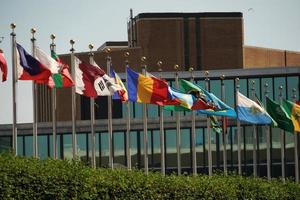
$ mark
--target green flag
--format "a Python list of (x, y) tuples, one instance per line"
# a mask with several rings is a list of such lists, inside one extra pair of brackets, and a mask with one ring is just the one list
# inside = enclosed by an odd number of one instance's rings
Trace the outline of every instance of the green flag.
[(292, 133), (294, 132), (294, 128), (293, 123), (289, 115), (288, 115), (283, 107), (267, 97), (266, 102), (267, 111), (270, 115), (277, 123), (279, 128)]
[(215, 132), (220, 134), (222, 133), (222, 129), (220, 125), (216, 116), (210, 116), (210, 119), (211, 127)]

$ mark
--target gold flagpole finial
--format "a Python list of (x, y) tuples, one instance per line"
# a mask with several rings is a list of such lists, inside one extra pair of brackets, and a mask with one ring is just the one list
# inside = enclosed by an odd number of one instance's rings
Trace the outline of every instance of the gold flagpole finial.
[(180, 67), (179, 65), (175, 64), (174, 67), (175, 70), (178, 71)]
[(130, 53), (126, 51), (124, 54), (124, 57), (127, 58), (129, 57)]
[(160, 72), (162, 72), (162, 63), (163, 65), (162, 61), (158, 61), (157, 64), (159, 73)]
[(30, 30), (32, 34), (32, 40), (31, 38), (32, 41), (37, 40), (35, 38), (36, 28), (31, 28), (31, 30)]
[(141, 61), (144, 62), (146, 62), (147, 59), (144, 55), (142, 58), (141, 56)]
[(55, 45), (55, 42), (54, 41), (56, 37), (55, 34), (52, 34), (51, 33), (50, 38), (52, 41), (51, 45), (49, 46), (52, 47), (54, 50)]
[(70, 40), (71, 48), (70, 50), (73, 54), (75, 50), (74, 48), (75, 40), (72, 39)]
[(110, 48), (106, 48), (104, 51), (108, 54), (112, 51), (111, 50)]
[(15, 29), (16, 28), (16, 24), (15, 23), (11, 23), (10, 25), (11, 29)]
[(226, 76), (224, 74), (219, 77), (221, 78), (219, 79), (224, 80)]
[(89, 44), (88, 46), (90, 50), (91, 52), (94, 47), (94, 45), (93, 44)]

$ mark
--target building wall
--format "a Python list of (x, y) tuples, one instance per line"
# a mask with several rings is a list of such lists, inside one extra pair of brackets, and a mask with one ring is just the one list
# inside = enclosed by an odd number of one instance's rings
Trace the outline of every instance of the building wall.
[(212, 14), (208, 15), (191, 15), (179, 14), (172, 16), (157, 14), (152, 18), (146, 15), (138, 15), (136, 20), (132, 29), (136, 32), (136, 46), (140, 46), (142, 50), (142, 54), (148, 58), (148, 62), (151, 67), (156, 65), (158, 60), (165, 62), (165, 71), (173, 70), (175, 64), (181, 65), (183, 70), (187, 70), (190, 67), (200, 70), (208, 69), (219, 69), (242, 68), (243, 64), (243, 23), (242, 16), (237, 13), (222, 13), (223, 15)]
[(295, 52), (276, 49), (265, 48), (248, 46), (244, 46), (244, 68), (251, 68), (272, 67), (294, 66), (300, 66), (300, 54), (299, 52)]

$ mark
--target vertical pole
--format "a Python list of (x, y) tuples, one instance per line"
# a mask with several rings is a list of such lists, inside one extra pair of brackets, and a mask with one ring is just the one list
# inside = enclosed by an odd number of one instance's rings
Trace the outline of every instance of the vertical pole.
[[(108, 96), (108, 130), (109, 148), (109, 165), (112, 170), (114, 167), (113, 149), (113, 145), (112, 141), (113, 137), (112, 126), (112, 100), (111, 96)], [(111, 56), (110, 58), (109, 54), (111, 51), (112, 50), (108, 48), (107, 50), (106, 48), (107, 58), (107, 72), (108, 76), (110, 76), (111, 60)]]
[[(211, 141), (211, 122), (209, 117), (207, 115), (207, 131), (208, 147), (208, 168), (209, 176), (213, 175), (212, 174), (212, 158)], [(209, 72), (207, 71), (205, 71), (205, 77), (206, 75), (205, 82), (205, 86), (207, 91), (209, 92), (209, 77), (208, 79)]]
[[(180, 115), (180, 111), (176, 111), (176, 140), (177, 158), (177, 170), (179, 176), (181, 173), (181, 132)], [(175, 65), (174, 68), (176, 70), (175, 75), (175, 80), (176, 88), (179, 89), (179, 76), (178, 72), (179, 68), (179, 65)]]
[[(143, 124), (144, 140), (144, 164), (145, 174), (148, 175), (148, 148), (147, 131), (147, 104), (143, 103)], [(146, 59), (146, 57), (142, 57), (141, 59), (142, 63), (142, 72), (145, 76), (146, 74), (147, 67), (145, 63)]]
[(16, 60), (16, 34), (14, 31), (16, 27), (16, 24), (12, 23), (11, 24), (10, 26), (12, 30), (11, 35), (12, 56), (12, 86), (13, 92), (12, 96), (13, 114), (12, 134), (12, 151), (14, 155), (17, 155), (17, 105), (16, 107), (17, 103), (16, 96), (17, 90), (16, 86), (17, 82), (17, 78), (18, 78), (16, 70), (17, 61)]
[[(130, 103), (128, 100), (126, 103), (126, 112), (127, 116), (126, 125), (126, 150), (127, 156), (126, 154), (127, 162), (127, 169), (130, 170), (131, 170), (132, 166), (131, 165), (131, 157), (130, 140)], [(124, 57), (125, 55), (125, 65), (126, 79), (127, 89), (128, 87), (128, 80), (127, 67), (129, 67), (129, 63), (128, 59), (129, 55), (129, 52), (125, 52)]]
[(70, 41), (71, 47), (70, 52), (71, 50), (71, 68), (72, 78), (74, 82), (74, 86), (72, 88), (72, 149), (73, 159), (76, 159), (77, 157), (77, 148), (76, 131), (76, 95), (75, 91), (76, 85), (75, 68), (75, 57), (74, 52), (75, 50), (73, 46), (75, 43), (75, 42), (72, 38)]
[[(96, 168), (96, 143), (95, 126), (95, 111), (94, 109), (95, 99), (91, 97), (90, 100), (90, 113), (91, 131), (91, 166), (94, 168)], [(89, 62), (92, 66), (94, 63), (94, 57), (93, 59), (94, 54), (93, 54), (92, 50), (94, 46), (91, 44), (89, 44), (90, 53), (89, 54)]]
[[(165, 152), (164, 139), (165, 141), (164, 134), (164, 121), (163, 110), (163, 106), (159, 106), (159, 111), (160, 115), (159, 121), (160, 119), (160, 143), (161, 159), (161, 173), (164, 177), (165, 173)], [(161, 80), (162, 76), (162, 62), (160, 61), (158, 61), (157, 64), (158, 65), (159, 77)]]
[[(256, 126), (257, 125), (253, 124), (253, 176), (256, 177), (257, 175), (257, 137)], [(254, 101), (255, 97), (255, 82), (256, 81), (252, 80), (252, 89), (251, 87), (252, 93), (252, 98)]]
[[(53, 137), (52, 141), (53, 157), (54, 161), (56, 158), (56, 139), (57, 126), (56, 115), (56, 87), (54, 87), (51, 92), (52, 98), (52, 129)], [(52, 43), (50, 45), (50, 50), (54, 52), (56, 51), (56, 45), (54, 41), (56, 37), (54, 34), (51, 34), (50, 37), (52, 41)]]
[[(270, 141), (271, 143), (270, 132), (270, 126), (268, 125), (266, 125), (266, 139), (267, 155), (267, 176), (268, 180), (271, 180), (271, 148), (270, 148), (271, 146)], [(266, 82), (264, 86), (265, 88), (265, 96), (267, 99), (268, 95), (268, 85)]]
[[(197, 165), (196, 152), (197, 154), (196, 149), (196, 133), (195, 120), (196, 114), (194, 110), (192, 112), (192, 118), (191, 135), (192, 151), (192, 162), (193, 174), (194, 176), (197, 175)], [(190, 74), (191, 72), (191, 78), (190, 80), (193, 84), (194, 80), (194, 76), (193, 71), (194, 69), (191, 67), (190, 69), (189, 67)]]
[[(241, 175), (242, 175), (241, 162), (241, 131), (240, 122), (241, 121), (237, 120), (237, 132), (238, 148), (238, 174)], [(238, 95), (240, 86), (239, 83), (239, 78), (236, 78), (236, 106), (238, 103)]]
[[(227, 144), (227, 140), (226, 136), (227, 130), (226, 124), (225, 117), (222, 117), (222, 128), (223, 132), (222, 136), (223, 150), (223, 170), (225, 175), (227, 175)], [(220, 77), (221, 81), (221, 99), (224, 103), (225, 99), (225, 85), (224, 83), (225, 75), (223, 75)]]
[[(298, 147), (298, 136), (297, 132), (294, 132), (294, 151), (295, 167), (295, 179), (296, 183), (299, 183), (299, 164)], [(293, 95), (292, 96), (293, 101), (296, 102), (296, 88), (293, 88), (292, 91)]]
[[(38, 144), (37, 127), (37, 99), (37, 85), (33, 80), (32, 86), (33, 104), (33, 157), (37, 158), (38, 156)], [(35, 40), (34, 34), (36, 33), (36, 29), (34, 28), (31, 29), (32, 36), (31, 40), (32, 44), (32, 56), (35, 57), (36, 55), (36, 53), (35, 48), (36, 48), (35, 44), (36, 38)]]
[(130, 9), (130, 25), (131, 29), (130, 34), (131, 35), (130, 42), (130, 47), (133, 47), (134, 45), (134, 36), (133, 32), (134, 34), (133, 29), (133, 11), (134, 10)]
[[(280, 129), (280, 134), (281, 140), (280, 138), (281, 152), (281, 174), (283, 182), (285, 182), (285, 149), (284, 144), (285, 138), (285, 134), (283, 129)], [(282, 102), (282, 94), (283, 96), (282, 92), (283, 86), (279, 86), (279, 102), (281, 106)]]

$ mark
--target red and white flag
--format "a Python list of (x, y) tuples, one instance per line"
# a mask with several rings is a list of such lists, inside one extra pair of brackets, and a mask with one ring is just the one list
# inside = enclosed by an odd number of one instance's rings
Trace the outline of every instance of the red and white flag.
[(98, 96), (109, 96), (113, 95), (113, 93), (119, 89), (119, 86), (115, 84), (114, 79), (110, 78), (100, 67), (96, 65), (97, 64), (93, 65), (84, 62), (75, 57), (75, 73), (76, 93), (83, 95), (88, 97), (95, 98)]
[(5, 58), (4, 55), (3, 51), (0, 49), (0, 75), (2, 78), (2, 82), (6, 81), (7, 79), (7, 63)]

